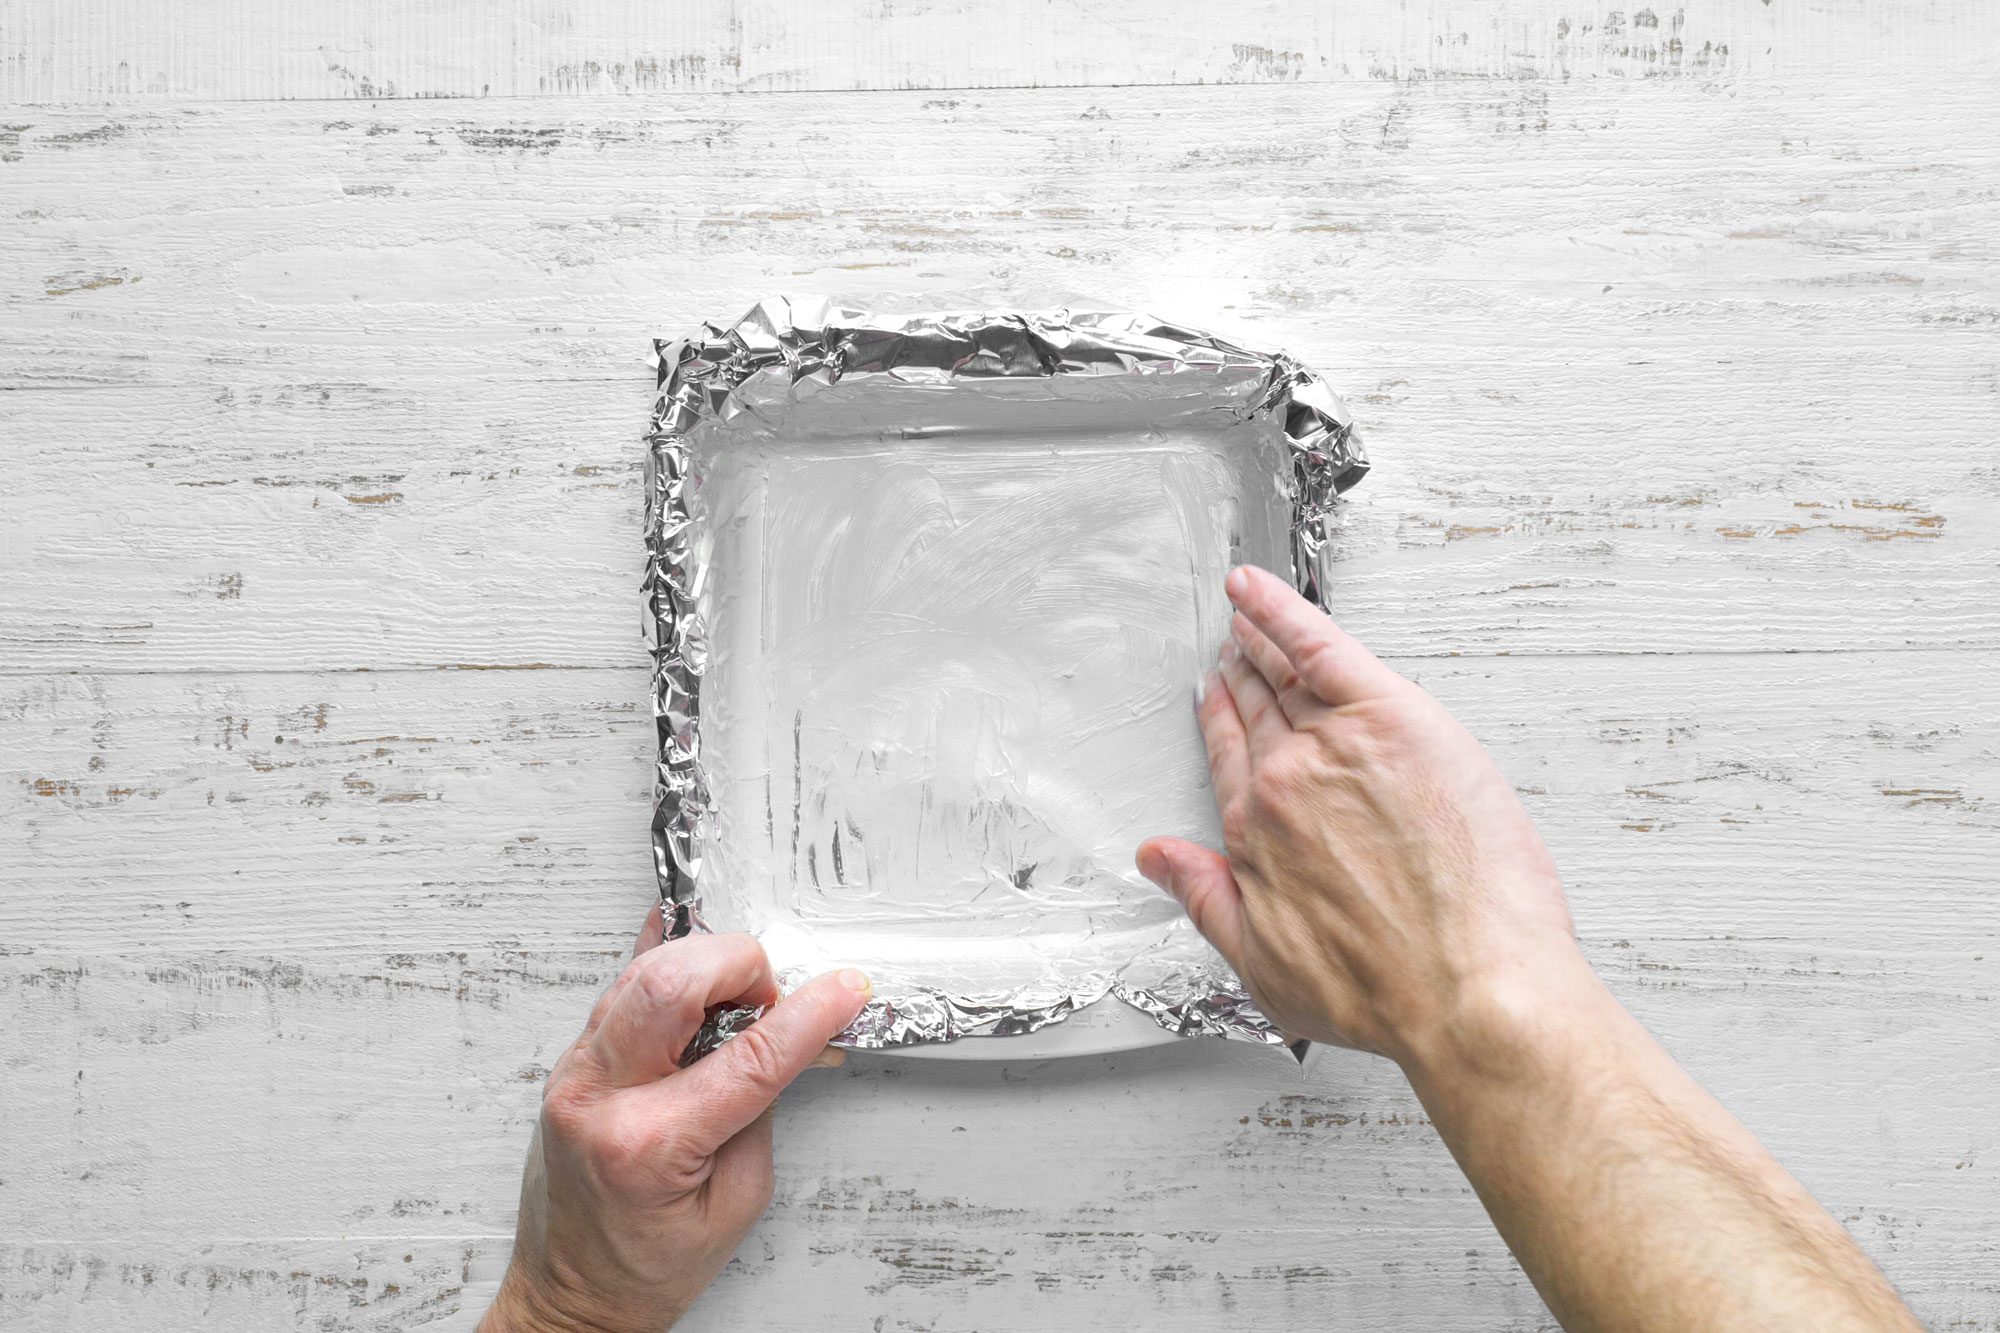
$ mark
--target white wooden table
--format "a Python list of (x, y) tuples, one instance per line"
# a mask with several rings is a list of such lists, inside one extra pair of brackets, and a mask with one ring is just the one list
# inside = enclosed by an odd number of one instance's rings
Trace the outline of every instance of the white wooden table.
[[(466, 1326), (500, 1270), (536, 1087), (648, 905), (648, 701), (636, 586), (646, 339), (788, 290), (901, 306), (1097, 297), (1288, 347), (1352, 393), (1378, 465), (1344, 512), (1335, 593), (1343, 621), (1446, 699), (1495, 750), (1557, 848), (1587, 950), (1616, 990), (1851, 1228), (1935, 1328), (2000, 1328), (2000, 21), (1986, 0), (1711, 0), (1634, 9), (1568, 0), (1340, 0), (1339, 4), (744, 0), (707, 9), (645, 2), (0, 0), (0, 1325), (11, 1330)], [(1338, 1052), (1309, 1081), (1263, 1051), (1192, 1044), (1131, 1057), (998, 1067), (858, 1060), (786, 1098), (776, 1205), (687, 1327), (708, 1330), (1527, 1330), (1551, 1325), (1391, 1066)]]

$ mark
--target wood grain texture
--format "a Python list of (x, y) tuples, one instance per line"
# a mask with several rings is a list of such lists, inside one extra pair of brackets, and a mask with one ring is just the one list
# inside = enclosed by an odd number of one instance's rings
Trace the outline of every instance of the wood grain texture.
[[(0, 937), (12, 947), (120, 955), (130, 948), (319, 949), (612, 948), (624, 939), (651, 892), (645, 816), (652, 744), (644, 671), (535, 670), (452, 673), (35, 676), (0, 679), (0, 717), (10, 737), (1, 802), (16, 836), (0, 848), (0, 872), (31, 891), (0, 898)], [(1821, 901), (1839, 901), (1842, 917), (1815, 930), (1851, 930), (1856, 946), (1905, 928), (1931, 938), (1993, 920), (1990, 863), (2000, 819), (1999, 703), (1984, 653), (1916, 653), (1405, 661), (1485, 740), (1558, 840), (1581, 927), (1589, 934), (1664, 933), (1693, 918), (1717, 935), (1768, 936)]]
[(829, 290), (892, 306), (1096, 294), (1292, 349), (1350, 390), (1382, 466), (1346, 511), (1335, 573), (1344, 618), (1388, 652), (1566, 652), (1996, 645), (1995, 471), (1986, 447), (2000, 402), (1994, 221), (2000, 209), (2000, 138), (1985, 80), (1936, 80), (1921, 92), (1924, 115), (1883, 121), (1867, 110), (1892, 81), (1801, 99), (1698, 87), (1465, 83), (715, 99), (533, 103), (533, 119), (397, 102), (356, 114), (303, 105), (32, 113), (4, 170), (29, 216), (0, 236), (8, 273), (0, 351), (22, 508), (0, 557), (19, 580), (0, 617), (9, 668), (43, 670), (634, 662), (636, 435), (649, 399), (645, 341), (782, 290)]
[(505, 1257), (505, 1243), (413, 1237), (381, 1242), (344, 1238), (265, 1241), (183, 1242), (169, 1238), (125, 1246), (109, 1258), (100, 1247), (58, 1243), (0, 1244), (0, 1307), (11, 1329), (333, 1329), (389, 1333), (417, 1327), (471, 1329), (476, 1321), (465, 1310), (466, 1292), (496, 1285)]
[(512, 0), (468, 6), (441, 0), (354, 0), (318, 7), (218, 0), (167, 6), (139, 0), (0, 0), (0, 102), (32, 103), (143, 97), (354, 99), (968, 88), (1069, 85), (1321, 82), (1344, 79), (1740, 78), (1848, 62), (1861, 69), (1977, 69), (1981, 43), (2000, 31), (1988, 6), (1932, 0), (1831, 0), (1754, 4), (1723, 0), (1631, 6), (1558, 0), (1426, 0), (1410, 3), (1166, 0), (1131, 8), (1065, 0), (989, 5), (970, 0), (731, 0), (711, 5), (665, 5), (634, 0), (578, 5)]
[[(0, 1327), (469, 1329), (505, 1263), (518, 1164), (540, 1079), (612, 971), (652, 893), (645, 830), (650, 732), (637, 611), (637, 438), (650, 399), (645, 340), (788, 290), (886, 305), (1095, 301), (1153, 309), (1297, 352), (1350, 392), (1380, 464), (1343, 512), (1331, 578), (1343, 620), (1434, 690), (1492, 747), (1558, 851), (1587, 951), (1616, 990), (1853, 1230), (1934, 1328), (2000, 1331), (2000, 891), (2000, 466), (2000, 196), (1999, 9), (1969, 0), (1779, 0), (1612, 9), (1535, 0), (1150, 6), (883, 0), (848, 24), (788, 0), (706, 6), (351, 0), (319, 7), (0, 0), (0, 1134)], [(775, 1208), (686, 1327), (705, 1330), (1541, 1330), (1552, 1326), (1391, 1067), (1336, 1052), (1307, 1079), (1261, 1051), (1192, 1044), (1111, 1059), (961, 1068), (864, 1058), (787, 1096)]]
[[(647, 900), (642, 671), (65, 676), (8, 680), (0, 715), (15, 742), (0, 803), (10, 828), (0, 963), (10, 1140), (37, 1150), (8, 1164), (0, 1194), (0, 1235), (13, 1244), (0, 1288), (37, 1329), (138, 1309), (167, 1327), (191, 1311), (252, 1327), (242, 1311), (305, 1310), (338, 1327), (387, 1327), (472, 1309), (503, 1258), (518, 1157), (540, 1079), (617, 959)], [(1587, 948), (1618, 992), (1856, 1231), (1931, 1320), (1991, 1320), (1998, 1291), (1975, 1280), (1995, 1258), (1994, 1032), (2000, 917), (1990, 871), (2000, 847), (2000, 710), (1982, 654), (1933, 652), (1551, 660), (1417, 661), (1410, 668), (1491, 745), (1559, 851)], [(1229, 1326), (1279, 1331), (1338, 1310), (1344, 1327), (1536, 1328), (1545, 1320), (1392, 1069), (1341, 1055), (1306, 1081), (1262, 1051), (1196, 1048), (993, 1071), (861, 1061), (788, 1099), (779, 1205), (691, 1327), (858, 1328), (887, 1313), (913, 1327), (1005, 1329)]]

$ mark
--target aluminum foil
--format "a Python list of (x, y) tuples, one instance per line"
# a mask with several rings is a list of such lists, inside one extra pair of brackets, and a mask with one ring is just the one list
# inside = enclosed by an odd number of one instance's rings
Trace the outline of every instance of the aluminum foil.
[[(704, 914), (718, 813), (702, 751), (703, 677), (710, 670), (715, 541), (702, 525), (703, 447), (756, 437), (794, 405), (814, 400), (818, 418), (865, 432), (900, 418), (872, 405), (891, 399), (924, 403), (923, 428), (901, 427), (901, 437), (949, 449), (955, 437), (940, 395), (1024, 391), (1008, 411), (1031, 414), (1053, 400), (1065, 411), (1102, 414), (1151, 395), (1212, 422), (1218, 414), (1268, 431), (1282, 450), (1270, 481), (1287, 509), (1291, 573), (1302, 594), (1322, 604), (1321, 556), (1334, 499), (1368, 470), (1348, 411), (1324, 382), (1286, 355), (1249, 350), (1209, 334), (1130, 313), (998, 312), (894, 318), (856, 310), (775, 300), (760, 304), (732, 326), (707, 325), (690, 338), (655, 343), (659, 393), (647, 439), (645, 629), (655, 664), (653, 688), (658, 737), (653, 844), (669, 939), (711, 928)], [(1183, 918), (1176, 918), (1123, 958), (1051, 970), (1041, 985), (911, 984), (877, 974), (877, 996), (839, 1041), (843, 1046), (874, 1048), (1035, 1031), (1109, 995), (1141, 1009), (1169, 1032), (1281, 1045), (1286, 1039), (1254, 1006), (1240, 982)], [(695, 1058), (755, 1019), (749, 1010), (716, 1014), (688, 1051)], [(814, 882), (826, 873), (845, 885), (840, 824), (834, 823), (831, 873), (813, 863)], [(848, 856), (858, 858), (860, 833), (849, 824)], [(780, 972), (787, 988), (806, 973)], [(1041, 892), (1060, 896), (1067, 886), (1057, 881)]]

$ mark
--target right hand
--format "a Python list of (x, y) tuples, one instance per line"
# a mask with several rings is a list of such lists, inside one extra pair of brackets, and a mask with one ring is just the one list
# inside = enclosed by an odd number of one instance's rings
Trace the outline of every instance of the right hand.
[(1273, 574), (1246, 566), (1232, 572), (1225, 587), (1237, 610), (1219, 671), (1208, 679), (1199, 713), (1228, 855), (1179, 838), (1153, 837), (1137, 850), (1138, 869), (1177, 897), (1196, 925), (1238, 973), (1261, 1009), (1289, 1035), (1379, 1052), (1407, 1065), (1437, 1041), (1466, 1038), (1468, 1028), (1563, 979), (1587, 976), (1553, 860), (1517, 797), (1478, 742), (1429, 694), (1391, 669)]

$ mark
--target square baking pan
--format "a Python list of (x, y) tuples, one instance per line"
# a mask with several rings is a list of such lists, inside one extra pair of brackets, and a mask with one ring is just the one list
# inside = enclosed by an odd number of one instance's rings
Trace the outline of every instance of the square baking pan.
[(942, 1055), (1013, 1058), (1121, 1049), (1202, 1034), (1282, 1042), (1171, 900), (1136, 874), (1133, 850), (1155, 833), (1221, 843), (1191, 700), (1228, 627), (1223, 574), (1246, 561), (1290, 574), (1315, 594), (1326, 504), (1365, 469), (1339, 402), (1295, 362), (1136, 315), (1007, 312), (901, 318), (772, 301), (730, 326), (658, 347), (662, 390), (649, 440), (648, 603), (661, 740), (654, 844), (672, 935), (713, 928), (755, 932), (787, 981), (840, 965), (867, 969), (877, 993), (847, 1043)]

